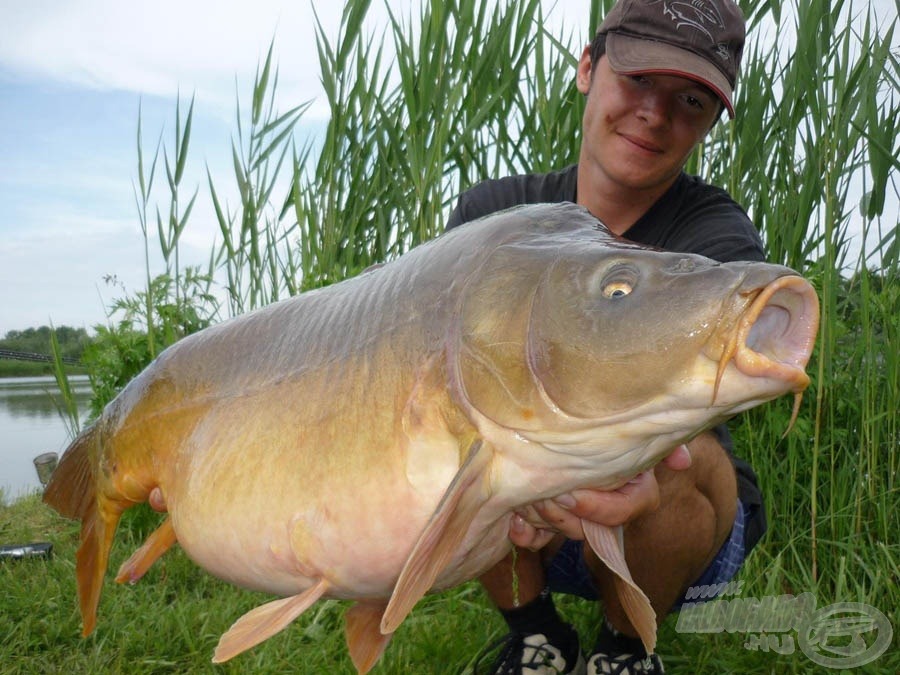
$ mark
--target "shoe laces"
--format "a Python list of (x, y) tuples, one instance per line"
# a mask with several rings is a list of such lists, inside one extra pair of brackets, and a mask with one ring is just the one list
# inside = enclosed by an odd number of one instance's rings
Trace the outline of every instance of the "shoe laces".
[[(543, 634), (528, 635), (516, 632), (512, 632), (503, 636), (487, 647), (478, 658), (473, 667), (473, 674), (478, 675), (482, 672), (486, 675), (522, 675), (527, 673), (544, 674), (565, 674), (567, 665), (560, 650), (551, 644)], [(483, 660), (499, 649), (499, 652), (489, 671), (481, 671), (479, 667)]]
[(601, 653), (593, 655), (588, 661), (588, 673), (599, 675), (664, 675), (664, 670), (660, 658), (655, 654), (640, 656), (630, 654), (610, 655)]

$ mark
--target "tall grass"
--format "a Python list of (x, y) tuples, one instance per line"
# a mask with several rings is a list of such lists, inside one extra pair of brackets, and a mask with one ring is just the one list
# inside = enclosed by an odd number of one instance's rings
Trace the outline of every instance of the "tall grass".
[[(764, 235), (770, 258), (806, 272), (818, 286), (823, 313), (818, 351), (811, 367), (816, 383), (807, 399), (808, 427), (779, 444), (771, 433), (759, 433), (777, 419), (768, 408), (746, 416), (742, 425), (776, 518), (771, 538), (781, 544), (764, 549), (794, 557), (800, 578), (792, 587), (821, 587), (821, 597), (833, 597), (838, 585), (847, 581), (850, 595), (877, 597), (878, 590), (896, 582), (898, 519), (895, 477), (900, 445), (897, 424), (900, 394), (897, 348), (898, 318), (897, 161), (900, 138), (897, 54), (891, 52), (897, 22), (877, 28), (864, 3), (799, 1), (781, 7), (782, 21), (773, 27), (774, 47), (752, 46), (736, 104), (742, 118), (714, 139), (705, 163), (711, 180), (726, 187), (745, 206)], [(863, 17), (851, 27), (849, 16)]]
[[(820, 292), (823, 323), (810, 371), (813, 379), (796, 430), (782, 440), (789, 415), (787, 402), (751, 411), (734, 424), (735, 445), (759, 472), (771, 529), (743, 570), (746, 597), (812, 591), (821, 605), (856, 600), (881, 608), (900, 631), (900, 503), (897, 480), (900, 463), (900, 273), (897, 208), (900, 107), (896, 16), (875, 23), (867, 1), (747, 0), (741, 3), (752, 30), (736, 100), (738, 119), (718, 125), (689, 167), (727, 189), (745, 206), (764, 237), (771, 260), (792, 266), (811, 278)], [(319, 25), (316, 43), (330, 116), (322, 138), (295, 137), (306, 102), (279, 114), (274, 103), (277, 77), (272, 48), (256, 75), (247, 122), (239, 104), (233, 149), (236, 204), (230, 206), (222, 178), (208, 174), (208, 186), (223, 239), (211, 253), (211, 271), (224, 279), (230, 313), (239, 313), (300, 291), (341, 280), (439, 234), (459, 192), (483, 178), (561, 167), (577, 159), (583, 100), (574, 87), (574, 61), (611, 2), (598, 2), (571, 35), (550, 35), (542, 29), (542, 5), (537, 1), (425, 0), (408, 17), (391, 13), (388, 25), (376, 32), (366, 22), (369, 0), (347, 0), (339, 34), (332, 40)], [(462, 620), (450, 628), (419, 609), (391, 649), (380, 672), (459, 672), (500, 622), (470, 586), (449, 596)], [(745, 650), (743, 635), (677, 635), (667, 623), (659, 646), (672, 672), (806, 672), (812, 664), (800, 653), (789, 656)], [(183, 124), (178, 104), (174, 160), (164, 154), (172, 206), (156, 221), (170, 285), (152, 299), (150, 266), (145, 304), (145, 324), (152, 327), (154, 308), (180, 289), (185, 275), (174, 256), (195, 197), (182, 209), (180, 178), (188, 147), (191, 107)], [(147, 246), (148, 191), (157, 163), (159, 144), (148, 171), (140, 154), (138, 205)], [(594, 609), (567, 598), (562, 607), (584, 632), (596, 626)], [(294, 637), (337, 629), (318, 612), (303, 619)], [(115, 663), (116, 645), (129, 631), (122, 630), (106, 643), (95, 638), (86, 649)], [(460, 631), (440, 652), (425, 656), (406, 641), (445, 640), (447, 630)], [(213, 637), (188, 641), (200, 672)], [(861, 671), (900, 672), (896, 651)], [(164, 635), (189, 633), (198, 617), (175, 619)], [(267, 672), (257, 654), (242, 662), (249, 672)], [(145, 672), (169, 672), (166, 666), (144, 664)]]

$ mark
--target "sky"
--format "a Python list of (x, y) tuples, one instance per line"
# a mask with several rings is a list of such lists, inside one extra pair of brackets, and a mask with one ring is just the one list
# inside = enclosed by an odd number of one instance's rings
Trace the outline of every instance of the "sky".
[[(321, 128), (324, 108), (315, 41), (313, 9), (330, 40), (337, 36), (342, 3), (335, 0), (268, 0), (240, 1), (158, 0), (148, 3), (95, 0), (0, 0), (0, 338), (11, 330), (50, 324), (90, 328), (107, 321), (106, 310), (113, 299), (141, 289), (144, 277), (144, 252), (133, 189), (137, 174), (136, 136), (139, 105), (143, 122), (145, 152), (152, 151), (161, 132), (168, 147), (172, 147), (175, 102), (179, 94), (184, 107), (195, 96), (194, 120), (185, 186), (200, 186), (198, 202), (182, 242), (182, 263), (206, 264), (217, 231), (206, 187), (206, 167), (223, 181), (231, 179), (231, 149), (236, 91), (246, 103), (256, 69), (274, 36), (281, 110), (313, 100), (296, 133), (312, 133)], [(544, 15), (554, 35), (589, 35), (590, 0), (542, 0)], [(385, 0), (372, 0), (370, 29), (386, 23)], [(419, 0), (390, 0), (393, 10), (405, 12)]]
[[(236, 93), (246, 102), (256, 69), (274, 36), (282, 110), (312, 100), (298, 133), (321, 127), (324, 107), (315, 42), (313, 8), (330, 40), (338, 34), (342, 2), (315, 0), (256, 0), (252, 2), (173, 0), (138, 3), (107, 0), (0, 0), (0, 333), (48, 324), (90, 328), (107, 321), (106, 310), (112, 300), (142, 288), (144, 247), (132, 189), (137, 175), (136, 132), (140, 105), (146, 153), (152, 151), (161, 132), (170, 148), (173, 143), (175, 102), (179, 92), (185, 109), (192, 95), (196, 101), (185, 186), (200, 186), (200, 194), (182, 243), (182, 262), (205, 264), (217, 231), (206, 187), (205, 165), (224, 182), (233, 176), (230, 165)], [(589, 0), (547, 0), (545, 12), (552, 24), (577, 29), (589, 18)], [(386, 25), (385, 0), (372, 0), (371, 28)], [(420, 6), (415, 0), (389, 0), (394, 11)]]

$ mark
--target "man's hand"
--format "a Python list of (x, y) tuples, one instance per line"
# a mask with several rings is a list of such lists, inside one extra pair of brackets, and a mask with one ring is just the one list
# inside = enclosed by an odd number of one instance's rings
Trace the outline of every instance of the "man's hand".
[[(615, 490), (581, 489), (530, 505), (516, 513), (511, 520), (509, 535), (512, 542), (517, 546), (537, 551), (550, 542), (557, 533), (561, 533), (568, 538), (584, 540), (584, 534), (580, 520), (584, 519), (611, 527), (616, 527), (657, 509), (659, 504), (659, 490), (653, 469), (649, 469)], [(687, 469), (691, 464), (690, 453), (685, 445), (681, 445), (660, 462), (669, 469), (676, 471)]]

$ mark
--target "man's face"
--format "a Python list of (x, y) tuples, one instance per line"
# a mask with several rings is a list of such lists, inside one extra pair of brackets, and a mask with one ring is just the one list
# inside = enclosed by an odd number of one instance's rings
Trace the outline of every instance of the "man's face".
[(626, 189), (651, 189), (669, 185), (680, 172), (689, 154), (704, 137), (717, 117), (720, 105), (717, 97), (706, 87), (685, 78), (663, 75), (620, 75), (612, 71), (605, 56), (598, 61), (592, 76), (590, 54), (586, 48), (581, 58), (577, 76), (577, 87), (587, 98), (583, 124), (583, 136), (580, 162), (590, 163), (615, 184)]

